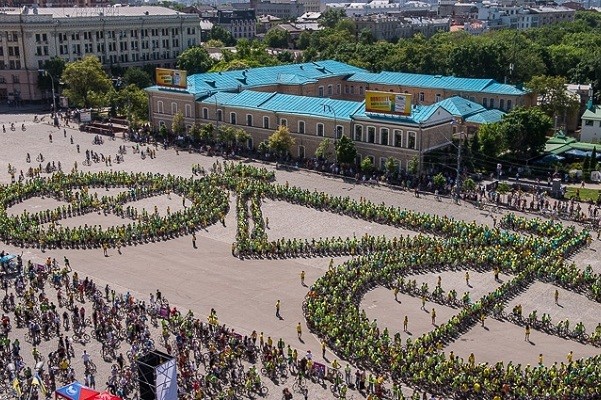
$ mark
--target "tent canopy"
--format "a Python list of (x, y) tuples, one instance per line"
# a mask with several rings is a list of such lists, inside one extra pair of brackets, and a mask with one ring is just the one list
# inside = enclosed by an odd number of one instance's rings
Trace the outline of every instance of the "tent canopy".
[(101, 393), (99, 392), (84, 386), (80, 383), (76, 381), (70, 384), (57, 389), (55, 393), (55, 397), (70, 400), (91, 400)]

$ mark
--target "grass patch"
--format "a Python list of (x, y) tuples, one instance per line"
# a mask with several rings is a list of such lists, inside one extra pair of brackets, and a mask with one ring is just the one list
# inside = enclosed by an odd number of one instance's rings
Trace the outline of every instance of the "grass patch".
[(580, 188), (576, 187), (568, 187), (565, 194), (565, 198), (569, 199), (577, 197), (577, 192), (579, 195), (580, 201), (584, 201), (586, 202), (591, 201), (596, 202), (599, 197), (600, 190), (596, 189)]

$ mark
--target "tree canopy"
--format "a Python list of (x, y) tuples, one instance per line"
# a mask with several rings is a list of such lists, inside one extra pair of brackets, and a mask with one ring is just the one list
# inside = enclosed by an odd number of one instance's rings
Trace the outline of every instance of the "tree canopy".
[(136, 67), (129, 67), (125, 72), (123, 76), (123, 82), (127, 85), (132, 84), (141, 89), (151, 86), (153, 82), (151, 76), (144, 70), (140, 68)]
[(289, 130), (286, 126), (279, 126), (277, 130), (268, 138), (268, 145), (270, 150), (280, 157), (284, 156), (289, 153), (292, 147), (295, 143), (295, 140), (292, 136)]
[(177, 58), (177, 67), (186, 70), (189, 75), (208, 71), (213, 65), (213, 60), (205, 48), (201, 46), (193, 46), (183, 51)]
[(108, 97), (113, 88), (112, 81), (104, 71), (100, 62), (96, 56), (86, 56), (83, 59), (69, 63), (66, 67), (62, 75), (62, 80), (65, 85), (64, 93), (69, 99), (71, 103), (78, 107), (96, 107), (108, 104)]

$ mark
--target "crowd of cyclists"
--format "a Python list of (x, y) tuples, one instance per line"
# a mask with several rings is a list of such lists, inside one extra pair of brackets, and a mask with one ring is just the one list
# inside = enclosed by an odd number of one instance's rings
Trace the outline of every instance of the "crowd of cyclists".
[[(290, 384), (292, 391), (307, 396), (307, 379), (322, 383), (329, 379), (334, 396), (346, 399), (349, 389), (362, 389), (370, 397), (404, 398), (399, 385), (406, 383), (420, 390), (413, 394), (431, 393), (460, 398), (536, 398), (541, 396), (591, 398), (598, 396), (599, 357), (537, 367), (498, 363), (479, 363), (442, 352), (445, 346), (488, 315), (522, 322), (529, 328), (545, 330), (550, 321), (498, 309), (538, 279), (585, 294), (596, 301), (601, 301), (601, 278), (589, 269), (581, 270), (565, 260), (592, 240), (588, 232), (554, 222), (507, 215), (494, 227), (339, 196), (273, 183), (273, 174), (264, 169), (226, 162), (214, 164), (210, 172), (197, 179), (147, 173), (134, 174), (115, 172), (56, 174), (46, 178), (37, 177), (6, 186), (0, 197), (0, 239), (18, 246), (34, 246), (46, 249), (131, 245), (187, 234), (220, 220), (227, 214), (229, 191), (235, 191), (238, 226), (232, 252), (239, 257), (282, 257), (355, 255), (351, 260), (330, 269), (312, 285), (303, 305), (307, 323), (341, 358), (360, 368), (354, 373), (333, 364), (327, 367), (314, 361), (310, 353), (300, 355), (291, 345), (254, 333), (244, 336), (220, 324), (214, 309), (205, 321), (173, 309), (159, 291), (144, 302), (77, 276), (65, 258), (63, 268), (50, 258), (45, 265), (21, 264), (14, 276), (4, 272), (2, 282), (5, 291), (0, 348), (3, 389), (34, 398), (44, 397), (60, 384), (81, 378), (91, 385), (106, 381), (107, 390), (125, 398), (135, 398), (138, 386), (135, 360), (158, 345), (177, 359), (180, 397), (194, 399), (266, 396), (269, 390), (263, 379)], [(261, 201), (264, 197), (418, 231), (417, 237), (384, 238), (366, 235), (358, 238), (282, 239), (270, 240), (266, 232), (268, 224), (261, 214)], [(406, 340), (369, 320), (359, 302), (368, 289), (383, 285), (395, 291), (425, 297), (429, 300), (458, 308), (458, 314), (418, 338)], [(447, 269), (504, 272), (514, 277), (480, 299), (462, 298), (441, 286), (418, 288), (406, 275)], [(65, 228), (56, 223), (63, 219), (93, 211), (111, 212), (131, 220), (130, 224), (111, 228), (89, 227)], [(182, 196), (185, 209), (164, 216), (137, 210), (126, 203), (148, 197), (173, 193)], [(110, 375), (98, 380), (94, 356), (83, 353), (84, 371), (75, 371), (71, 366), (77, 346), (94, 340), (101, 344), (101, 359), (111, 364)], [(66, 203), (53, 210), (9, 216), (6, 209), (33, 196), (51, 196)], [(15, 330), (23, 330), (36, 365), (25, 365), (20, 342), (13, 337)], [(555, 332), (580, 341), (586, 332), (576, 325), (572, 330), (566, 322)], [(101, 196), (90, 188), (126, 188), (116, 196)], [(56, 350), (45, 356), (36, 350), (42, 342), (56, 342)]]

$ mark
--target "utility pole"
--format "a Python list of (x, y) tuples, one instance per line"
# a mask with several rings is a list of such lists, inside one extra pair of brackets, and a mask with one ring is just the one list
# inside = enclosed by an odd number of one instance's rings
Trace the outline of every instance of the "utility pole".
[(458, 151), (457, 158), (457, 167), (456, 174), (457, 172), (456, 183), (456, 194), (457, 198), (459, 198), (461, 185), (460, 179), (461, 165), (462, 146), (461, 139), (460, 140), (457, 147)]

